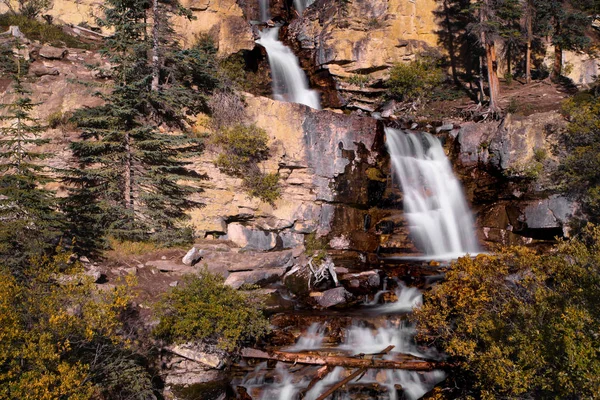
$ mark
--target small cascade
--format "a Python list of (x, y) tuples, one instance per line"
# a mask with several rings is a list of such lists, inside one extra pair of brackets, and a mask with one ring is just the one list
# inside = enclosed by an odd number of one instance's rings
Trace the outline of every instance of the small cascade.
[(444, 259), (453, 259), (468, 253), (473, 254), (479, 251), (473, 227), (474, 223), (472, 215), (469, 209), (460, 183), (453, 173), (451, 165), (444, 152), (439, 140), (428, 133), (414, 134), (390, 128), (385, 128), (388, 149), (395, 174), (399, 177), (404, 196), (404, 212), (408, 219), (410, 231), (417, 245), (429, 258)]
[(259, 0), (259, 12), (260, 22), (266, 22), (271, 18), (270, 13), (270, 0)]
[(294, 5), (299, 14), (302, 15), (304, 10), (313, 3), (314, 3), (315, 0), (294, 0)]
[[(383, 319), (383, 326), (373, 327), (372, 322), (366, 322), (359, 318), (354, 320), (353, 324), (346, 329), (341, 343), (334, 347), (328, 347), (327, 352), (339, 353), (351, 355), (376, 353), (392, 345), (393, 351), (381, 357), (392, 360), (400, 353), (426, 359), (441, 359), (440, 354), (434, 349), (420, 348), (415, 344), (414, 337), (416, 332), (415, 327), (399, 316), (391, 316)], [(253, 372), (247, 375), (241, 383), (254, 398), (264, 400), (278, 399), (283, 400), (316, 399), (330, 387), (346, 377), (353, 371), (337, 366), (325, 377), (308, 390), (309, 383), (319, 367), (310, 366), (292, 367), (283, 363), (277, 363), (276, 368), (269, 371), (265, 363), (261, 363)], [(354, 399), (352, 388), (375, 384), (383, 390), (373, 399), (399, 399), (398, 387), (402, 387), (403, 399), (417, 400), (447, 376), (442, 371), (420, 372), (404, 370), (372, 369), (351, 381), (343, 388), (338, 389), (333, 399)], [(366, 316), (376, 316), (381, 313), (392, 314), (405, 314), (421, 304), (421, 293), (418, 289), (406, 287), (402, 282), (398, 281), (399, 287), (395, 290), (398, 300), (393, 303), (364, 309)], [(313, 323), (288, 351), (314, 351), (321, 350), (325, 336), (325, 324)]]
[(313, 323), (308, 329), (305, 334), (301, 336), (294, 346), (292, 346), (288, 351), (297, 351), (316, 350), (321, 348), (324, 337), (324, 330), (322, 325), (317, 323)]
[(316, 109), (320, 109), (320, 102), (318, 93), (310, 89), (306, 75), (300, 66), (298, 59), (291, 50), (278, 40), (278, 36), (279, 28), (264, 29), (260, 34), (260, 39), (255, 42), (266, 49), (271, 70), (273, 91), (275, 100), (284, 101), (303, 104)]

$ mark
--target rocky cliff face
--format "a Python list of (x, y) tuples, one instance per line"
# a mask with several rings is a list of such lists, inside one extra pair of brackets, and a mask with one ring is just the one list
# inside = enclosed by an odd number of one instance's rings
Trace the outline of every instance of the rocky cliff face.
[(565, 195), (559, 194), (555, 186), (557, 169), (563, 154), (560, 144), (560, 136), (566, 125), (564, 118), (557, 112), (546, 112), (525, 117), (509, 115), (501, 122), (483, 123), (466, 123), (451, 132), (448, 138), (456, 168), (465, 184), (468, 196), (475, 210), (481, 239), (488, 242), (498, 242), (506, 244), (527, 244), (536, 239), (547, 240), (559, 236), (568, 235), (568, 221), (578, 210), (578, 204)]
[[(244, 16), (244, 13), (235, 0), (181, 0), (182, 5), (192, 11), (194, 19), (190, 20), (183, 17), (173, 17), (176, 32), (180, 34), (185, 45), (192, 45), (199, 34), (206, 33), (213, 37), (221, 55), (228, 55), (243, 50), (251, 50), (254, 46), (252, 31)], [(101, 15), (102, 2), (91, 0), (55, 0), (47, 15), (51, 16), (55, 24), (86, 25), (96, 30), (97, 26), (96, 17)], [(8, 12), (8, 8), (4, 2), (0, 6), (0, 13)], [(18, 9), (18, 2), (14, 0), (14, 8)]]
[[(289, 41), (294, 44), (305, 64), (306, 68), (310, 70), (313, 83), (326, 93), (325, 103), (332, 106), (346, 105), (352, 108), (370, 109), (369, 105), (380, 92), (377, 88), (388, 74), (389, 68), (395, 63), (414, 59), (416, 54), (437, 45), (436, 24), (434, 12), (438, 6), (434, 0), (400, 0), (378, 1), (358, 0), (350, 2), (342, 2), (331, 0), (319, 0), (306, 10), (302, 17), (295, 20), (291, 23), (288, 31)], [(340, 91), (335, 95), (330, 92), (332, 85)]]

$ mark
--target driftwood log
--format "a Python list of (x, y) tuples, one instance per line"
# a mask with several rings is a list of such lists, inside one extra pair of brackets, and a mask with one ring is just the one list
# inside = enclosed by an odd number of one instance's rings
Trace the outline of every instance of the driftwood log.
[(450, 363), (442, 362), (428, 361), (404, 355), (400, 358), (389, 360), (385, 360), (372, 358), (365, 355), (361, 358), (345, 356), (335, 356), (305, 353), (295, 353), (279, 351), (266, 352), (258, 349), (244, 348), (241, 353), (242, 357), (279, 361), (283, 362), (313, 365), (323, 365), (331, 367), (339, 366), (347, 368), (395, 369), (402, 369), (416, 371), (431, 371), (435, 369), (444, 369), (452, 367)]

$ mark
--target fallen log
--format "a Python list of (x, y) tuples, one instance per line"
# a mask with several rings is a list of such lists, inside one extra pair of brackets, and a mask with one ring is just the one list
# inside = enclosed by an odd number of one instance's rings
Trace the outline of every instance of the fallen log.
[(345, 378), (331, 387), (317, 398), (316, 400), (323, 400), (347, 383), (361, 374), (365, 372), (366, 372), (367, 368), (363, 367), (356, 370)]
[(450, 368), (454, 365), (444, 362), (427, 361), (403, 355), (401, 359), (386, 360), (367, 358), (358, 358), (342, 356), (332, 356), (304, 353), (292, 353), (280, 351), (276, 351), (266, 352), (258, 349), (244, 348), (241, 353), (242, 357), (279, 361), (284, 362), (314, 365), (326, 365), (332, 367), (339, 366), (347, 368), (393, 369), (401, 369), (417, 371), (430, 371), (436, 369)]

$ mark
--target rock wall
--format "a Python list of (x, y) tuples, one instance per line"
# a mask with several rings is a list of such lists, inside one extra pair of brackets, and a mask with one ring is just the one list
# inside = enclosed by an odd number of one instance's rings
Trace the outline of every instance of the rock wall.
[(578, 204), (566, 195), (560, 193), (555, 185), (557, 172), (560, 161), (565, 155), (560, 144), (560, 136), (566, 125), (564, 118), (556, 111), (530, 115), (528, 117), (509, 115), (501, 122), (481, 123), (465, 123), (450, 133), (448, 142), (455, 166), (465, 185), (468, 197), (475, 210), (481, 240), (485, 242), (497, 242), (505, 244), (528, 244), (536, 240), (549, 240), (557, 236), (569, 236), (569, 219), (578, 211)]
[[(255, 46), (251, 28), (245, 19), (243, 11), (234, 0), (182, 0), (182, 5), (192, 10), (193, 21), (182, 17), (173, 17), (175, 31), (180, 34), (181, 38), (186, 46), (192, 45), (199, 34), (208, 32), (214, 39), (221, 55), (228, 55), (243, 50), (250, 50)], [(54, 0), (52, 7), (46, 14), (52, 16), (55, 24), (87, 25), (93, 27), (97, 27), (96, 18), (102, 15), (102, 2), (93, 0)], [(0, 14), (8, 11), (7, 5), (3, 1), (0, 5)], [(11, 0), (14, 9), (19, 9), (17, 0)]]
[[(197, 197), (207, 205), (191, 213), (194, 226), (199, 236), (209, 235), (226, 236), (243, 247), (260, 250), (271, 250), (277, 248), (292, 248), (303, 244), (304, 234), (316, 232), (320, 237), (343, 232), (350, 238), (354, 236), (352, 232), (363, 227), (362, 216), (358, 217), (359, 223), (351, 218), (343, 218), (339, 215), (364, 212), (372, 201), (369, 197), (368, 176), (363, 172), (377, 164), (379, 149), (382, 145), (382, 132), (375, 119), (324, 111), (318, 111), (302, 105), (275, 101), (267, 98), (246, 95), (247, 110), (249, 121), (264, 129), (270, 137), (271, 157), (261, 167), (266, 172), (278, 172), (281, 178), (282, 197), (272, 205), (250, 197), (240, 190), (241, 180), (224, 175), (214, 165), (215, 153), (208, 150), (196, 164), (194, 169), (209, 176), (203, 192)], [(364, 248), (364, 243), (359, 239), (345, 247)]]
[(377, 84), (387, 77), (390, 66), (395, 63), (414, 59), (417, 53), (437, 45), (435, 11), (438, 7), (436, 0), (396, 0), (380, 1), (356, 0), (349, 2), (341, 2), (333, 0), (318, 0), (304, 12), (303, 16), (293, 21), (289, 27), (289, 41), (295, 44), (296, 50), (304, 61), (305, 68), (310, 69), (313, 83), (329, 93), (327, 85), (331, 83), (324, 77), (331, 76), (340, 92), (340, 97), (336, 99), (334, 95), (325, 96), (325, 103), (333, 106), (346, 105), (368, 109), (369, 98), (378, 95)]

